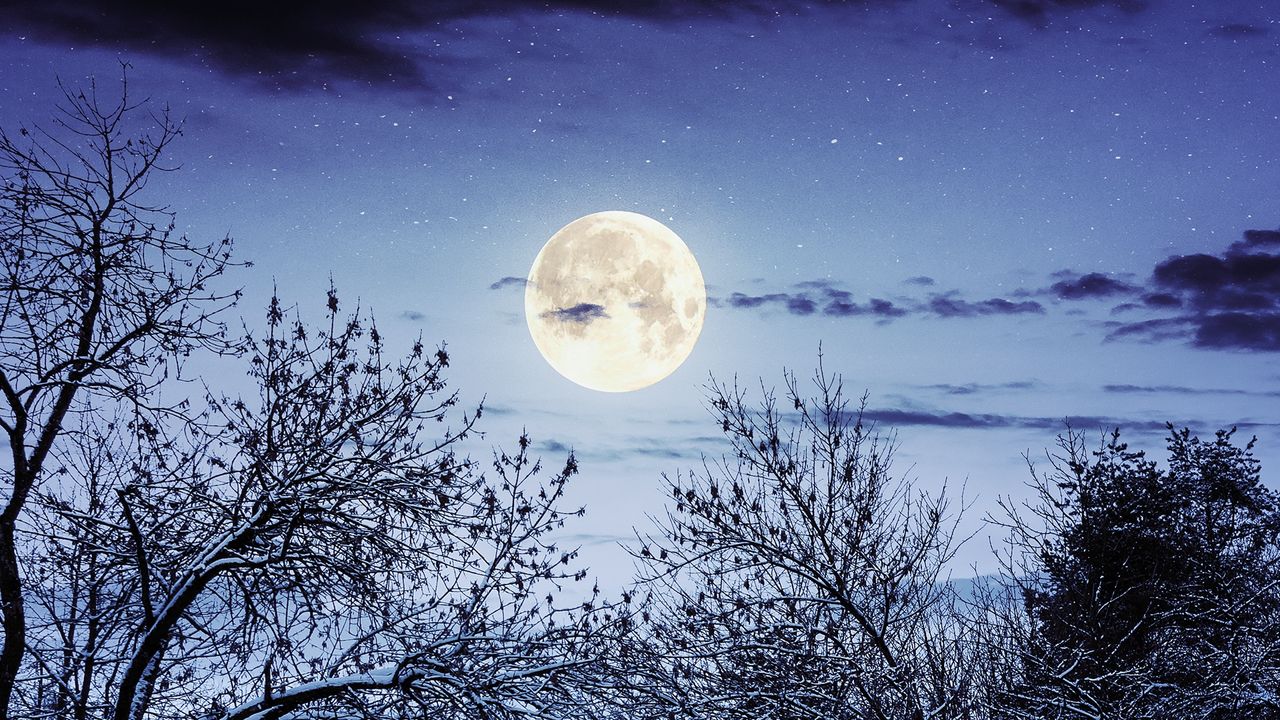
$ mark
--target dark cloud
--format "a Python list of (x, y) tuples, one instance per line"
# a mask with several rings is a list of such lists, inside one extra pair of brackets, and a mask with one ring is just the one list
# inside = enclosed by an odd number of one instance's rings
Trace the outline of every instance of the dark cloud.
[[(1153, 310), (1180, 310), (1179, 316), (1111, 324), (1110, 339), (1127, 338), (1150, 342), (1180, 340), (1201, 348), (1280, 352), (1280, 254), (1272, 251), (1280, 248), (1280, 230), (1251, 230), (1220, 254), (1199, 253), (1171, 256), (1158, 263), (1152, 271), (1149, 291), (1142, 295), (1142, 307)], [(1115, 307), (1115, 313), (1139, 308), (1132, 303)]]
[(1231, 23), (1221, 25), (1208, 32), (1212, 36), (1227, 39), (1237, 39), (1261, 37), (1267, 35), (1267, 28), (1250, 24), (1242, 23)]
[(959, 298), (957, 293), (934, 294), (925, 302), (907, 301), (905, 306), (883, 298), (872, 297), (864, 303), (854, 300), (851, 292), (836, 287), (828, 280), (797, 282), (794, 287), (803, 288), (805, 292), (752, 295), (736, 291), (727, 298), (712, 303), (739, 309), (756, 309), (774, 305), (783, 308), (791, 315), (806, 316), (819, 313), (828, 317), (869, 317), (885, 322), (912, 314), (946, 318), (1043, 313), (1043, 307), (1036, 301), (1013, 301), (1002, 298), (994, 298), (978, 301), (970, 301)]
[(1252, 314), (1239, 312), (1197, 314), (1168, 318), (1158, 318), (1126, 323), (1112, 323), (1108, 340), (1129, 339), (1150, 343), (1169, 341), (1184, 341), (1194, 347), (1213, 350), (1239, 350), (1265, 352), (1280, 352), (1280, 313)]
[(933, 286), (937, 283), (932, 277), (926, 276), (914, 276), (902, 281), (906, 284), (925, 286)]
[(832, 317), (872, 316), (885, 320), (901, 317), (909, 314), (907, 310), (889, 301), (878, 298), (871, 298), (867, 304), (861, 305), (853, 302), (846, 297), (833, 297), (828, 300), (823, 309), (823, 314)]
[(1247, 247), (1253, 247), (1265, 245), (1280, 245), (1280, 230), (1246, 230), (1243, 234), (1243, 240), (1241, 244)]
[(598, 319), (608, 319), (609, 317), (602, 305), (588, 303), (580, 303), (570, 307), (543, 312), (540, 317), (566, 322), (572, 322), (582, 324), (586, 324)]
[(400, 318), (412, 321), (419, 321), (424, 320), (426, 316), (421, 312), (414, 310), (405, 310), (400, 314)]
[(1066, 300), (1073, 300), (1099, 298), (1131, 294), (1138, 290), (1135, 286), (1097, 272), (1075, 277), (1066, 278), (1055, 283), (1050, 288), (1051, 292), (1059, 298)]
[(1135, 14), (1146, 9), (1148, 3), (1144, 0), (990, 0), (992, 4), (1017, 18), (1037, 27), (1047, 26), (1053, 17), (1068, 11), (1092, 8), (1117, 9), (1130, 14)]
[(1200, 254), (1171, 257), (1156, 265), (1152, 277), (1155, 285), (1165, 292), (1191, 297), (1198, 306), (1205, 310), (1266, 309), (1275, 306), (1280, 294), (1280, 255), (1256, 251), (1265, 242), (1234, 243), (1223, 256)]
[(933, 295), (925, 306), (928, 311), (941, 318), (954, 318), (996, 315), (1039, 314), (1044, 312), (1043, 305), (1034, 301), (1012, 301), (1002, 298), (994, 298), (974, 302), (957, 298), (953, 292), (943, 295)]
[(831, 317), (867, 316), (876, 318), (882, 321), (887, 321), (907, 315), (909, 310), (896, 305), (891, 301), (880, 298), (870, 298), (866, 304), (859, 304), (853, 301), (851, 293), (834, 287), (827, 287), (824, 292), (823, 307), (822, 311), (824, 315)]
[(1182, 300), (1175, 295), (1170, 293), (1149, 293), (1142, 296), (1142, 302), (1146, 307), (1155, 308), (1177, 308), (1182, 306)]
[(507, 288), (525, 288), (528, 283), (527, 279), (523, 277), (509, 276), (505, 276), (489, 285), (489, 290), (499, 290)]
[(871, 298), (867, 307), (869, 314), (879, 317), (886, 318), (900, 317), (908, 313), (907, 311), (894, 305), (891, 301), (884, 300), (879, 298)]
[(821, 291), (813, 294), (808, 292), (790, 293), (771, 293), (760, 295), (750, 295), (737, 291), (722, 301), (716, 303), (739, 309), (755, 309), (770, 305), (780, 306), (792, 315), (807, 316), (819, 313), (831, 317), (868, 316), (886, 320), (904, 316), (909, 312), (887, 300), (872, 297), (865, 305), (853, 302), (851, 293), (833, 286), (827, 281), (804, 281), (795, 284), (795, 287)]
[(747, 295), (740, 292), (733, 292), (725, 301), (729, 307), (743, 309), (748, 309), (757, 308), (769, 303), (781, 302), (786, 303), (790, 298), (788, 294), (778, 293), (756, 296)]
[[(415, 45), (401, 38), (416, 33), (437, 31), (459, 21), (476, 18), (566, 11), (667, 21), (724, 21), (748, 14), (761, 16), (776, 15), (786, 8), (796, 13), (818, 6), (839, 8), (902, 4), (897, 0), (824, 0), (771, 3), (760, 0), (634, 0), (622, 4), (611, 0), (493, 0), (474, 2), (459, 0), (272, 0), (225, 0), (221, 2), (174, 2), (166, 0), (44, 0), (3, 4), (6, 28), (23, 31), (38, 41), (96, 45), (132, 53), (155, 55), (206, 64), (232, 75), (265, 80), (284, 87), (303, 88), (344, 80), (409, 90), (430, 88), (431, 66), (445, 67), (450, 61), (429, 44)], [(1145, 4), (1136, 0), (987, 0), (1017, 18), (1040, 27), (1056, 14), (1084, 7), (1117, 7), (1134, 12)]]
[(1192, 343), (1196, 347), (1212, 349), (1243, 349), (1268, 352), (1280, 352), (1280, 313), (1252, 314), (1237, 312), (1211, 314), (1198, 318)]
[(401, 38), (414, 33), (437, 31), (455, 22), (474, 18), (571, 11), (662, 20), (723, 19), (745, 12), (760, 14), (769, 10), (767, 3), (724, 0), (632, 0), (623, 4), (601, 0), (492, 0), (473, 2), (462, 0), (225, 0), (221, 2), (173, 2), (166, 0), (115, 0), (107, 4), (90, 0), (50, 0), (39, 2), (4, 3), (6, 27), (21, 29), (38, 40), (106, 46), (118, 50), (206, 63), (231, 75), (265, 80), (287, 87), (307, 87), (341, 79), (410, 90), (430, 88), (430, 64), (443, 66), (450, 61), (427, 43), (417, 46)]
[(121, 0), (105, 4), (88, 0), (49, 0), (41, 2), (6, 4), (6, 25), (22, 28), (37, 40), (99, 45), (127, 51), (205, 62), (229, 74), (265, 78), (290, 85), (312, 78), (356, 80), (373, 84), (418, 88), (426, 86), (419, 59), (393, 36), (400, 30), (426, 28), (438, 20), (464, 16), (463, 2), (418, 3), (407, 0), (310, 0), (195, 2), (168, 2), (164, 0)]
[[(1280, 230), (1249, 230), (1223, 252), (1171, 256), (1155, 265), (1148, 280), (1141, 283), (1099, 272), (1079, 273), (1066, 270), (1053, 274), (1053, 282), (1047, 289), (1014, 291), (1010, 296), (968, 301), (956, 291), (929, 294), (924, 300), (898, 298), (897, 302), (874, 297), (864, 303), (829, 279), (796, 282), (795, 291), (762, 294), (732, 293), (722, 304), (732, 308), (753, 309), (775, 306), (795, 316), (872, 317), (883, 322), (910, 315), (947, 319), (1042, 314), (1046, 308), (1034, 298), (1053, 297), (1064, 301), (1132, 297), (1112, 308), (1113, 316), (1140, 316), (1135, 320), (1116, 320), (1105, 323), (1108, 341), (1125, 340), (1150, 343), (1178, 341), (1203, 349), (1280, 352)], [(906, 280), (908, 284), (929, 287), (934, 280), (921, 276)]]
[(787, 301), (787, 308), (790, 313), (798, 315), (808, 315), (813, 314), (816, 309), (816, 304), (810, 299), (803, 295), (791, 296)]

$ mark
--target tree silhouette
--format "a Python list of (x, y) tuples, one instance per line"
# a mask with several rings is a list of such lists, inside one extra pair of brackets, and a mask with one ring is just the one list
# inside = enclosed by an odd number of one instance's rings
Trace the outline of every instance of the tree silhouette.
[[(124, 140), (126, 122), (139, 108), (125, 99), (105, 112), (92, 92), (67, 94), (66, 140), (53, 133), (0, 145), (9, 158), (3, 242), (6, 267), (1, 387), (9, 404), (4, 423), (14, 456), (6, 521), (4, 698), (5, 716), (139, 720), (147, 716), (221, 718), (345, 717), (544, 718), (580, 714), (593, 700), (593, 669), (603, 634), (621, 620), (594, 599), (559, 605), (557, 589), (585, 577), (569, 551), (547, 539), (572, 513), (561, 509), (564, 487), (578, 469), (572, 454), (558, 471), (545, 473), (522, 435), (514, 453), (495, 450), (489, 469), (460, 453), (482, 412), (461, 413), (445, 382), (448, 354), (415, 342), (402, 357), (389, 356), (373, 318), (342, 311), (336, 290), (328, 292), (323, 323), (311, 325), (273, 296), (260, 331), (229, 342), (213, 316), (236, 298), (207, 288), (231, 264), (226, 244), (203, 248), (169, 236), (170, 216), (142, 204), (139, 194), (177, 129), (164, 115), (153, 116), (154, 134)], [(242, 398), (211, 387), (200, 396), (170, 383), (183, 358), (202, 347), (245, 369), (256, 392)]]
[[(637, 549), (640, 581), (613, 605), (592, 588), (563, 599), (586, 574), (551, 538), (576, 511), (562, 508), (575, 457), (548, 473), (532, 455), (527, 434), (483, 464), (467, 456), (483, 407), (466, 412), (446, 382), (448, 352), (416, 341), (390, 353), (372, 317), (343, 305), (330, 287), (319, 324), (272, 296), (258, 329), (229, 337), (222, 319), (240, 294), (215, 288), (234, 263), (229, 239), (203, 245), (174, 234), (172, 215), (144, 192), (180, 126), (127, 95), (103, 104), (92, 87), (69, 91), (51, 127), (0, 133), (0, 425), (8, 444), (0, 502), (0, 717), (137, 720), (152, 716), (214, 720), (374, 718), (805, 720), (1280, 718), (1280, 496), (1262, 484), (1252, 441), (1239, 446), (1230, 430), (1207, 442), (1170, 426), (1166, 469), (1111, 436), (1090, 454), (1079, 433), (1067, 432), (1047, 474), (1033, 469), (1029, 502), (1002, 501), (1009, 538), (1002, 576), (965, 602), (947, 581), (958, 519), (944, 490), (927, 494), (893, 471), (894, 436), (879, 435), (819, 360), (810, 395), (787, 373), (782, 400), (767, 390), (755, 405), (739, 386), (710, 381), (707, 403), (730, 444), (727, 456), (666, 480), (668, 511)], [(249, 394), (179, 380), (192, 353), (249, 375)]]
[(652, 687), (636, 704), (655, 717), (736, 718), (910, 718), (963, 716), (967, 697), (962, 654), (943, 568), (956, 549), (946, 495), (925, 495), (891, 473), (892, 444), (863, 424), (860, 408), (850, 408), (838, 377), (828, 377), (819, 365), (812, 399), (800, 394), (794, 377), (788, 375), (784, 405), (766, 391), (758, 409), (749, 407), (743, 390), (712, 382), (709, 402), (731, 444), (732, 456), (702, 471), (669, 481), (670, 509), (660, 535), (639, 552), (647, 573), (639, 591), (649, 593), (655, 661), (647, 667)]
[(0, 657), (0, 719), (9, 716), (10, 700), (26, 647), (26, 624), (16, 536), (24, 507), (48, 475), (48, 461), (78, 404), (93, 396), (129, 404), (142, 413), (155, 416), (179, 410), (173, 406), (156, 405), (155, 389), (193, 349), (228, 350), (219, 317), (236, 295), (213, 290), (213, 282), (231, 266), (229, 239), (204, 245), (174, 234), (171, 213), (143, 199), (148, 180), (163, 169), (161, 156), (180, 130), (164, 111), (151, 114), (152, 129), (131, 136), (131, 123), (146, 107), (133, 102), (124, 86), (117, 102), (101, 103), (92, 84), (87, 92), (64, 89), (65, 102), (49, 127), (20, 128), (16, 136), (0, 130), (0, 169), (5, 174), (0, 194), (0, 428), (6, 435), (9, 462), (2, 470), (7, 489), (0, 512), (0, 608), (3, 612), (4, 645)]
[(1020, 507), (1005, 503), (1015, 551), (1005, 573), (1008, 585), (1021, 599), (1025, 620), (1004, 606), (1004, 647), (1019, 658), (1018, 666), (993, 685), (993, 706), (998, 717), (1159, 718), (1163, 717), (1268, 718), (1280, 716), (1274, 689), (1280, 685), (1280, 500), (1260, 482), (1260, 467), (1251, 454), (1253, 442), (1237, 447), (1226, 430), (1207, 443), (1170, 426), (1168, 470), (1164, 470), (1121, 442), (1117, 431), (1090, 455), (1079, 432), (1063, 436), (1049, 475), (1032, 475), (1037, 500)]

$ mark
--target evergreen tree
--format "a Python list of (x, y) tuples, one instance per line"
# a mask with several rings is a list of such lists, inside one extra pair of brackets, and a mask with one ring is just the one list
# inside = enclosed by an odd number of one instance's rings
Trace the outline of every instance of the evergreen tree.
[(1032, 474), (1037, 500), (1026, 507), (1031, 516), (1010, 508), (1009, 519), (1020, 561), (1009, 565), (1008, 581), (1020, 591), (1026, 620), (1015, 646), (1021, 666), (1006, 687), (994, 690), (995, 715), (1005, 717), (1157, 718), (1161, 717), (1280, 718), (1280, 529), (1280, 497), (1262, 484), (1252, 440), (1242, 446), (1233, 441), (1234, 431), (1221, 431), (1208, 443), (1170, 425), (1167, 470), (1128, 448), (1115, 431), (1096, 452), (1087, 453), (1079, 433), (1062, 438), (1049, 475)]

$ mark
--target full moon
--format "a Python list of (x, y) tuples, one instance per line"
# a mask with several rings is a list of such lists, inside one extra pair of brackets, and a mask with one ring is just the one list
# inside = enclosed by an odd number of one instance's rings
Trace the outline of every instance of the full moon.
[(525, 315), (534, 343), (550, 365), (569, 380), (590, 389), (607, 392), (627, 392), (650, 386), (671, 374), (690, 354), (702, 329), (706, 310), (706, 295), (703, 277), (695, 258), (681, 238), (663, 224), (642, 214), (609, 210), (581, 217), (556, 232), (540, 251), (531, 267), (525, 293)]

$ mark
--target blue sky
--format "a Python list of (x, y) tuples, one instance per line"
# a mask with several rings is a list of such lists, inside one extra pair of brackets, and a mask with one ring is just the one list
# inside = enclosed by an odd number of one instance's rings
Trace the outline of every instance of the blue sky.
[[(252, 323), (275, 282), (285, 297), (318, 316), (330, 276), (346, 301), (372, 308), (390, 337), (448, 341), (455, 388), (489, 409), (479, 455), (526, 427), (549, 458), (573, 446), (583, 462), (575, 496), (589, 513), (570, 533), (607, 586), (627, 577), (627, 560), (612, 544), (661, 510), (659, 475), (694, 468), (724, 449), (699, 389), (710, 375), (778, 386), (783, 367), (807, 378), (819, 352), (855, 396), (867, 391), (870, 416), (899, 439), (898, 467), (926, 488), (964, 485), (973, 530), (999, 495), (1022, 496), (1027, 452), (1040, 457), (1067, 420), (1092, 434), (1118, 424), (1136, 446), (1160, 451), (1165, 420), (1204, 432), (1235, 424), (1259, 437), (1265, 477), (1280, 458), (1280, 98), (1280, 12), (1275, 3), (1108, 0), (892, 0), (838, 3), (639, 2), (622, 14), (594, 2), (358, 3), (209, 4), (196, 10), (144, 2), (97, 4), (54, 0), (14, 8), (0, 26), (0, 125), (46, 122), (62, 82), (115, 90), (125, 60), (134, 93), (168, 103), (187, 124), (173, 156), (180, 169), (157, 178), (150, 191), (177, 213), (179, 229), (197, 238), (230, 235), (255, 267), (240, 274)], [(682, 236), (701, 264), (711, 297), (704, 335), (685, 365), (658, 386), (621, 396), (591, 392), (562, 379), (539, 357), (524, 325), (522, 292), (502, 277), (523, 277), (547, 237), (576, 217), (609, 208), (656, 216)], [(992, 566), (981, 538), (961, 554), (962, 565)], [(208, 371), (230, 387), (241, 381), (237, 367)]]

